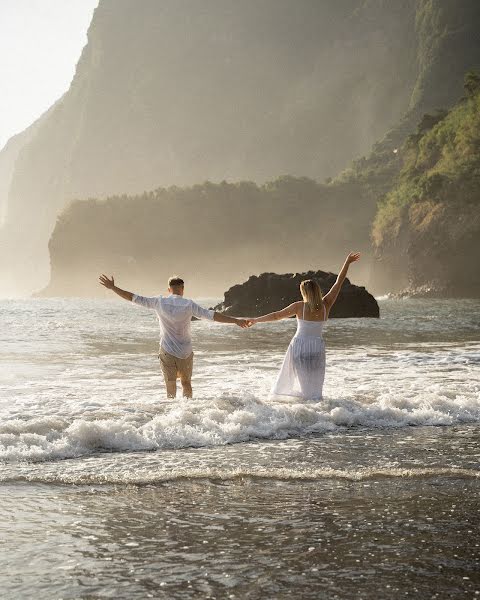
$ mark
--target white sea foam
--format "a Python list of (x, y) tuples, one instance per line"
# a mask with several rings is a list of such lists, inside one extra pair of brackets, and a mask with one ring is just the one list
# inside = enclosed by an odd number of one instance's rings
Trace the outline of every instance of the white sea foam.
[(294, 438), (355, 427), (374, 428), (395, 428), (420, 425), (450, 425), (480, 422), (480, 386), (477, 378), (480, 361), (480, 304), (472, 302), (455, 303), (388, 301), (382, 307), (382, 319), (338, 320), (327, 325), (327, 370), (324, 400), (315, 404), (269, 398), (269, 391), (295, 326), (291, 321), (244, 330), (199, 321), (193, 327), (195, 351), (194, 401), (161, 402), (162, 383), (155, 355), (158, 334), (156, 322), (150, 313), (134, 309), (128, 303), (40, 300), (30, 303), (0, 303), (0, 313), (9, 324), (0, 351), (0, 460), (9, 464), (26, 461), (41, 462), (85, 456), (104, 451), (122, 452), (178, 449), (190, 447), (219, 447), (246, 441)]
[(351, 399), (326, 399), (317, 403), (308, 403), (288, 401), (263, 401), (251, 395), (242, 397), (225, 394), (216, 399), (206, 398), (179, 401), (176, 405), (166, 404), (166, 409), (154, 415), (151, 406), (148, 414), (138, 408), (136, 412), (115, 414), (108, 418), (75, 418), (70, 421), (54, 417), (33, 418), (29, 420), (10, 420), (0, 425), (0, 459), (6, 462), (27, 461), (44, 461), (77, 457), (100, 451), (128, 451), (174, 449), (193, 447), (212, 447), (258, 439), (283, 439), (338, 430), (347, 427), (388, 428), (423, 425), (448, 425), (480, 422), (480, 404), (475, 398), (442, 396), (411, 399), (401, 399), (384, 394), (373, 400), (366, 401)]

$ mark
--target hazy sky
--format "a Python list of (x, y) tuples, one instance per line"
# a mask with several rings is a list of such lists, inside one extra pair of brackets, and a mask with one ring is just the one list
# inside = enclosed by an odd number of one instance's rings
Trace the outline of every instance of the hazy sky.
[(92, 17), (93, 10), (98, 4), (98, 0), (0, 0), (0, 150), (11, 135), (21, 131), (27, 127), (67, 90), (72, 79), (77, 61), (87, 40), (86, 33)]

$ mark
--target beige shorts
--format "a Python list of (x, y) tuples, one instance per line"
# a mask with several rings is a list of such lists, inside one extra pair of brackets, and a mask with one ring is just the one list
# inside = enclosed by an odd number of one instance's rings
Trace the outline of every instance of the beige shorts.
[(183, 381), (190, 381), (192, 376), (193, 366), (193, 352), (189, 357), (182, 359), (168, 353), (161, 348), (159, 354), (160, 363), (165, 381), (175, 381), (178, 377)]

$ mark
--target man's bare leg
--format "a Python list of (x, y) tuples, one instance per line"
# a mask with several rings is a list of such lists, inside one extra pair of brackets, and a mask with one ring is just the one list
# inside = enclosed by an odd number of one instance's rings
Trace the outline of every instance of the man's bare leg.
[(167, 380), (165, 383), (166, 383), (167, 393), (167, 397), (170, 398), (176, 398), (177, 387), (176, 380), (170, 381)]
[(192, 390), (191, 380), (185, 380), (181, 380), (183, 391), (183, 397), (186, 398), (192, 398), (193, 393)]

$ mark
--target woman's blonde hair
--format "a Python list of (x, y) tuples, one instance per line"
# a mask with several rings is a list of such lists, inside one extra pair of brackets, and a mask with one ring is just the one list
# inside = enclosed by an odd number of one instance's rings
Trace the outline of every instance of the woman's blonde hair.
[(323, 307), (323, 301), (322, 292), (319, 284), (316, 280), (310, 279), (301, 282), (300, 287), (300, 291), (304, 300), (308, 305), (311, 311), (315, 311)]

